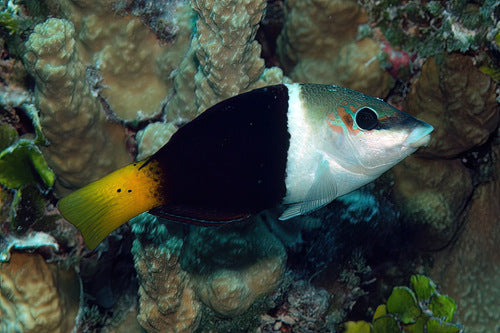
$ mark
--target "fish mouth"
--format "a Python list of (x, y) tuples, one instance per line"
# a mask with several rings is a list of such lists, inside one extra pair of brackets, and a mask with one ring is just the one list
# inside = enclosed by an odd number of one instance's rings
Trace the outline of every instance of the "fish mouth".
[(426, 123), (422, 122), (422, 124), (413, 130), (406, 139), (402, 146), (413, 148), (417, 148), (425, 146), (429, 143), (430, 139), (430, 134), (434, 129), (434, 127)]

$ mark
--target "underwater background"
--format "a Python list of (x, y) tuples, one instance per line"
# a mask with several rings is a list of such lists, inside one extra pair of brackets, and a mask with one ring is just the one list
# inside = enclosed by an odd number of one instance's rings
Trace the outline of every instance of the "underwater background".
[[(14, 332), (500, 332), (500, 105), (500, 1), (288, 0), (58, 0), (0, 1), (0, 333)], [(217, 228), (172, 223), (144, 213), (118, 229), (93, 251), (87, 249), (78, 230), (62, 218), (56, 207), (57, 199), (122, 166), (150, 155), (166, 143), (177, 128), (219, 101), (256, 87), (287, 82), (335, 83), (383, 99), (434, 126), (430, 144), (409, 157), (374, 182), (336, 200), (318, 212), (279, 222), (280, 209), (266, 211), (244, 223)]]

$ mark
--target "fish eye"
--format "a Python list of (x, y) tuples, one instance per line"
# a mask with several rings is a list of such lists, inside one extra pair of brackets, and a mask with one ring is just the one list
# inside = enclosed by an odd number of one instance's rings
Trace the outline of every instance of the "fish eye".
[(355, 119), (356, 123), (360, 129), (365, 130), (370, 130), (376, 127), (378, 123), (378, 116), (376, 112), (372, 109), (368, 107), (362, 107), (356, 112)]

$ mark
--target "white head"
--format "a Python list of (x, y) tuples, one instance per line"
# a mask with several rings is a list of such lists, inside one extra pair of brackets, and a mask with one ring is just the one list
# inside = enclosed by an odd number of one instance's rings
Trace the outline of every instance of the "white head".
[(302, 88), (304, 104), (314, 120), (318, 129), (322, 134), (322, 149), (342, 168), (353, 173), (368, 176), (372, 180), (415, 151), (429, 142), (432, 126), (380, 100), (349, 89), (336, 86), (309, 85), (305, 84)]

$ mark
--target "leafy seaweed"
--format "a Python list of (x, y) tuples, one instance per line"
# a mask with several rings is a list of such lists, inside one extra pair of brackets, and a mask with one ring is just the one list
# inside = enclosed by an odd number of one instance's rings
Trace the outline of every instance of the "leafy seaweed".
[(433, 281), (427, 277), (422, 275), (413, 275), (410, 280), (412, 288), (398, 286), (393, 288), (393, 290), (387, 301), (387, 305), (380, 305), (375, 312), (372, 323), (362, 321), (346, 323), (346, 333), (370, 333), (389, 332), (422, 333), (426, 332), (431, 333), (454, 333), (463, 331), (462, 326), (451, 322), (457, 307), (453, 299), (448, 296), (439, 294)]

